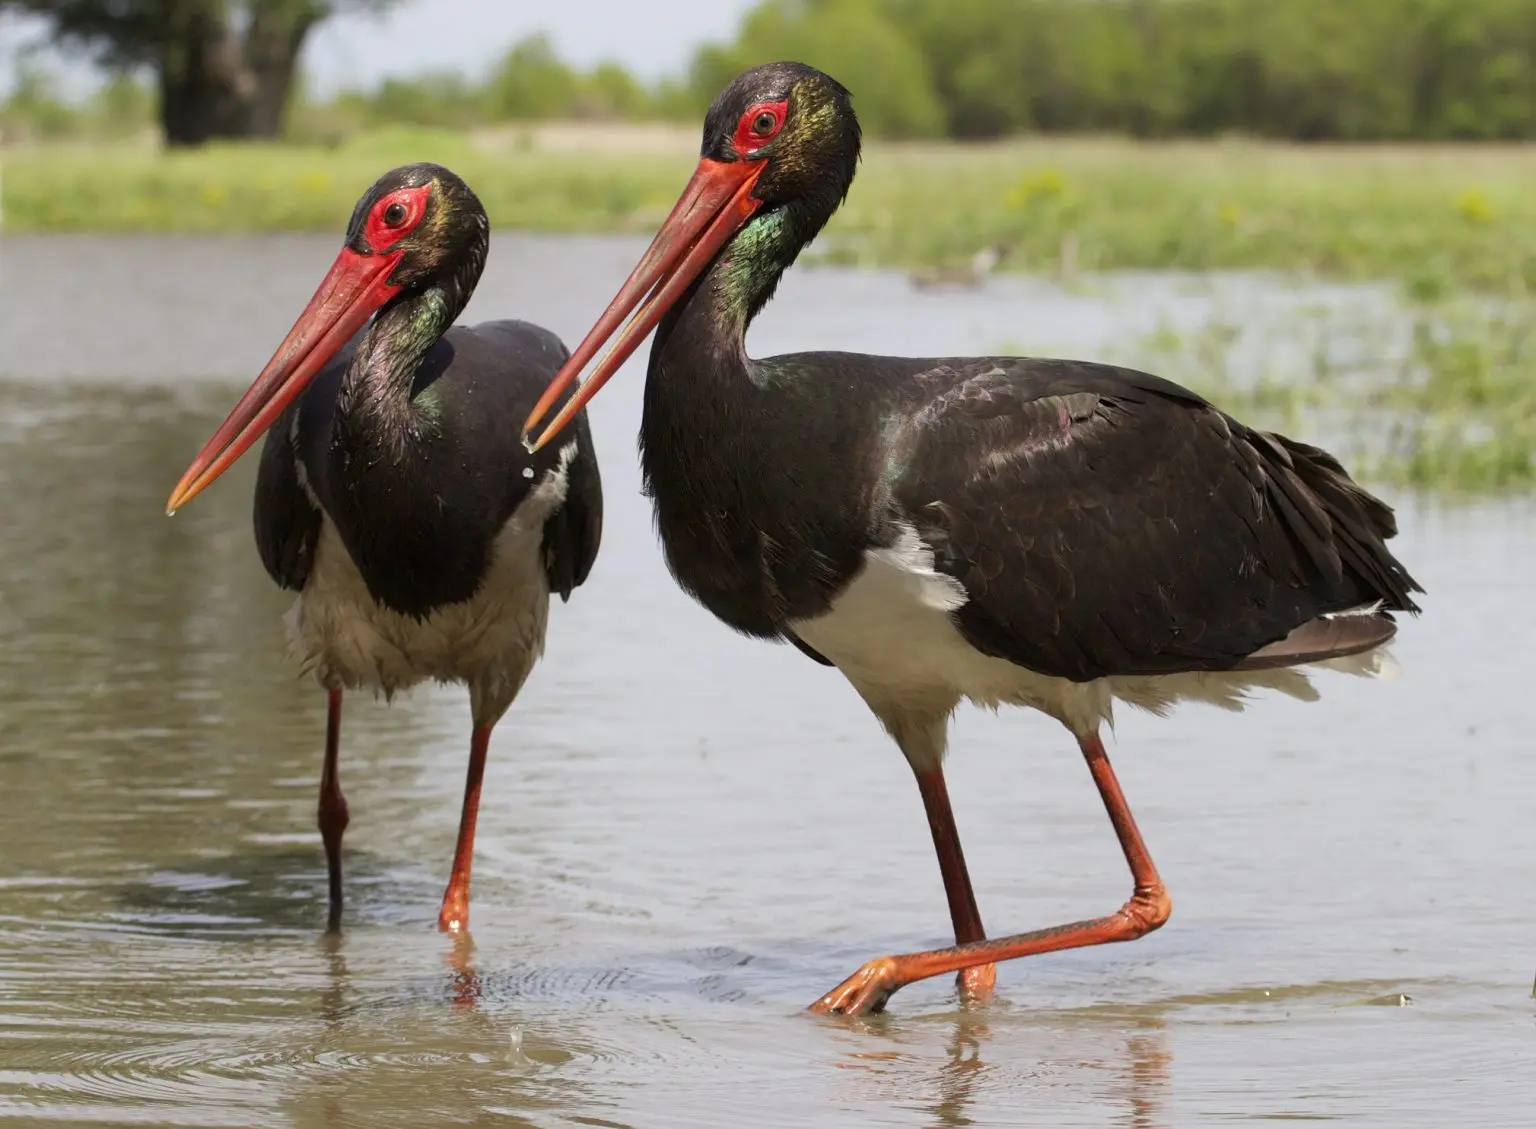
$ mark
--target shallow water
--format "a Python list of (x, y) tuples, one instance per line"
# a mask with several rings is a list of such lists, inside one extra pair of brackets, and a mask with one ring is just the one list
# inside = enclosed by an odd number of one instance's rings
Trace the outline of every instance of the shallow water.
[[(342, 771), (351, 805), (346, 933), (323, 937), (325, 875), (313, 818), (324, 699), (282, 659), (281, 596), (263, 574), (249, 538), (250, 460), (172, 521), (159, 511), (170, 485), (292, 320), (334, 251), (334, 239), (197, 240), (79, 238), (0, 245), (0, 774), (0, 1117), (47, 1125), (1170, 1126), (1335, 1119), (1361, 1125), (1527, 1125), (1536, 1091), (1536, 939), (1531, 912), (1533, 761), (1524, 659), (1536, 627), (1536, 508), (1516, 503), (1450, 510), (1402, 500), (1400, 551), (1431, 594), (1396, 648), (1404, 677), (1388, 684), (1321, 676), (1321, 703), (1262, 698), (1244, 716), (1191, 707), (1164, 721), (1125, 712), (1110, 750), (1177, 906), (1172, 923), (1144, 941), (1003, 965), (995, 1004), (964, 1012), (946, 980), (910, 987), (870, 1021), (815, 1020), (801, 1009), (871, 955), (944, 942), (948, 916), (918, 798), (902, 760), (839, 677), (790, 650), (738, 639), (677, 592), (660, 562), (634, 464), (641, 366), (617, 377), (593, 409), (609, 507), (603, 552), (589, 585), (553, 614), (548, 655), (496, 735), (480, 822), (471, 949), (432, 928), (451, 853), (470, 721), (462, 690), (424, 689), (390, 707), (349, 697)], [(805, 270), (790, 277), (752, 340), (756, 352), (827, 346), (906, 353), (968, 353), (1011, 343), (1102, 355), (1166, 320), (1195, 327), (1218, 307), (1272, 322), (1307, 303), (1374, 302), (1368, 290), (1289, 291), (1262, 280), (1123, 279), (1075, 296), (1031, 280), (997, 279), (979, 292), (917, 293), (900, 276)], [(987, 924), (994, 934), (1107, 912), (1126, 895), (1125, 868), (1081, 761), (1063, 730), (1038, 716), (965, 712), (956, 726), (950, 785)], [(635, 258), (634, 240), (500, 238), (471, 318), (516, 312), (577, 339)]]

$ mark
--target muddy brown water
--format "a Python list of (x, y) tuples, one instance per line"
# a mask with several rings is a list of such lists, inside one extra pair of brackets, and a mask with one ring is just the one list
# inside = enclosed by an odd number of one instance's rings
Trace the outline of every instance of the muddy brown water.
[[(946, 907), (910, 773), (847, 685), (794, 651), (739, 639), (676, 591), (660, 560), (635, 467), (641, 364), (618, 376), (593, 408), (609, 510), (603, 553), (588, 585), (553, 615), (548, 654), (494, 740), (478, 840), (471, 949), (432, 928), (452, 848), (470, 720), (462, 690), (430, 687), (392, 705), (350, 698), (341, 764), (352, 810), (345, 934), (323, 937), (325, 874), (314, 818), (324, 699), (283, 657), (279, 617), (288, 604), (262, 573), (248, 532), (252, 459), (172, 520), (160, 508), (181, 470), (290, 323), (336, 248), (334, 239), (14, 239), (0, 245), (0, 1119), (34, 1125), (319, 1126), (1190, 1126), (1301, 1119), (1378, 1126), (1532, 1125), (1536, 1034), (1530, 663), (1536, 620), (1536, 507), (1519, 501), (1454, 508), (1401, 497), (1401, 552), (1431, 593), (1395, 648), (1404, 676), (1386, 684), (1321, 675), (1322, 702), (1260, 697), (1243, 716), (1189, 706), (1165, 720), (1123, 711), (1110, 749), (1177, 906), (1170, 925), (1142, 942), (1006, 964), (991, 1006), (961, 1011), (946, 979), (909, 988), (870, 1021), (816, 1020), (802, 1007), (871, 955), (945, 941)], [(1274, 324), (1302, 303), (1376, 302), (1368, 291), (1287, 288), (1262, 280), (1127, 279), (1076, 295), (1031, 280), (995, 280), (979, 291), (917, 292), (900, 275), (805, 269), (790, 276), (751, 342), (757, 352), (824, 346), (909, 353), (976, 353), (1009, 342), (1096, 355), (1166, 320), (1195, 327), (1221, 302)], [(1126, 871), (1082, 763), (1062, 729), (1026, 712), (964, 712), (956, 725), (950, 784), (988, 929), (1022, 929), (1106, 912), (1126, 895)], [(500, 238), (469, 317), (524, 315), (577, 340), (640, 249), (635, 240)]]

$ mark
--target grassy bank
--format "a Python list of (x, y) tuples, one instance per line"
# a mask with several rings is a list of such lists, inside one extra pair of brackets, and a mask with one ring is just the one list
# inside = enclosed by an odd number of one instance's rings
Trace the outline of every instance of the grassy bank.
[[(1299, 147), (1239, 142), (1146, 144), (1107, 140), (1034, 140), (984, 146), (871, 144), (849, 200), (818, 247), (822, 257), (868, 265), (915, 267), (962, 263), (986, 246), (1004, 249), (1003, 269), (1060, 270), (1269, 268), (1347, 278), (1397, 278), (1422, 297), (1464, 287), (1509, 293), (1536, 288), (1536, 147)], [(607, 130), (519, 131), (477, 136), (414, 131), (363, 134), (336, 148), (228, 147), (167, 155), (144, 146), (86, 149), (42, 148), (4, 152), (0, 198), (8, 231), (338, 231), (360, 191), (381, 171), (408, 160), (435, 159), (458, 170), (481, 193), (496, 227), (556, 231), (650, 231), (668, 210), (694, 157), (692, 133), (621, 126)]]

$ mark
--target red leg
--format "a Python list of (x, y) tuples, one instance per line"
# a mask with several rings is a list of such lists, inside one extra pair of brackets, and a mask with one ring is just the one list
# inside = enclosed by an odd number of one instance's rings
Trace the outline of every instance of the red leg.
[(349, 822), (349, 809), (339, 783), (338, 766), (342, 697), (342, 689), (336, 688), (329, 691), (326, 742), (319, 795), (318, 822), (326, 854), (329, 884), (328, 928), (333, 931), (340, 929), (343, 900), (341, 853), (342, 836)]
[[(973, 944), (986, 938), (956, 827), (942, 768), (936, 767), (930, 770), (916, 771), (916, 778), (930, 826), (952, 918), (957, 945)], [(963, 995), (975, 1000), (987, 997), (995, 986), (997, 968), (992, 963), (961, 969), (957, 975), (957, 984)]]
[(1162, 926), (1171, 913), (1171, 901), (1147, 850), (1097, 734), (1081, 738), (1079, 742), (1133, 875), (1133, 896), (1115, 913), (1099, 918), (993, 940), (958, 945), (952, 948), (876, 959), (868, 963), (811, 1007), (822, 1013), (865, 1014), (880, 1010), (891, 995), (906, 985), (938, 975), (1040, 953), (1135, 939)]
[(445, 932), (458, 933), (467, 929), (469, 914), (469, 893), (474, 841), (481, 787), (492, 727), (488, 725), (475, 728), (473, 735), (461, 819), (452, 871), (439, 914), (439, 928)]

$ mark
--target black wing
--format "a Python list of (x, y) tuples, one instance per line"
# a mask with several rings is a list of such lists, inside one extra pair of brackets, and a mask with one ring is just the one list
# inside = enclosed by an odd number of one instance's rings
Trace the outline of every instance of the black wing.
[(254, 528), (258, 550), (267, 572), (280, 587), (289, 590), (302, 590), (308, 578), (321, 525), (321, 513), (302, 488), (292, 437), (294, 420), (302, 403), (302, 398), (289, 407), (275, 422), (267, 433), (259, 464), (254, 499)]
[(1354, 484), (1337, 461), (1323, 451), (1245, 427), (1186, 389), (1143, 373), (1077, 362), (1007, 358), (936, 367), (911, 378), (918, 397), (890, 451), (894, 503), (935, 553), (936, 567), (962, 582), (970, 598), (954, 613), (960, 630), (978, 649), (1049, 675), (1083, 681), (1108, 675), (1227, 669), (1326, 614), (1379, 603), (1382, 611), (1417, 611), (1409, 593), (1421, 590), (1384, 544), (1397, 531), (1391, 509)]
[[(551, 590), (567, 601), (572, 591), (587, 579), (600, 548), (603, 508), (600, 473), (586, 411), (581, 412), (569, 430), (577, 449), (566, 467), (567, 489), (564, 503), (544, 524), (545, 567)], [(524, 384), (516, 424), (521, 422), (570, 353), (558, 336), (541, 327), (514, 318), (479, 324), (472, 331), (483, 339), (494, 343), (508, 355), (520, 358), (522, 373), (539, 378), (530, 384)], [(527, 489), (535, 485), (522, 477), (520, 465), (517, 474), (510, 479), (512, 507), (520, 503)], [(556, 459), (569, 441), (549, 450), (547, 458)], [(573, 385), (566, 399), (577, 390)]]
[(566, 498), (561, 508), (546, 521), (544, 546), (547, 576), (552, 590), (568, 601), (571, 592), (587, 579), (596, 557), (601, 540), (603, 505), (600, 476), (588, 420), (584, 411), (573, 424), (577, 450), (567, 469), (568, 481)]

